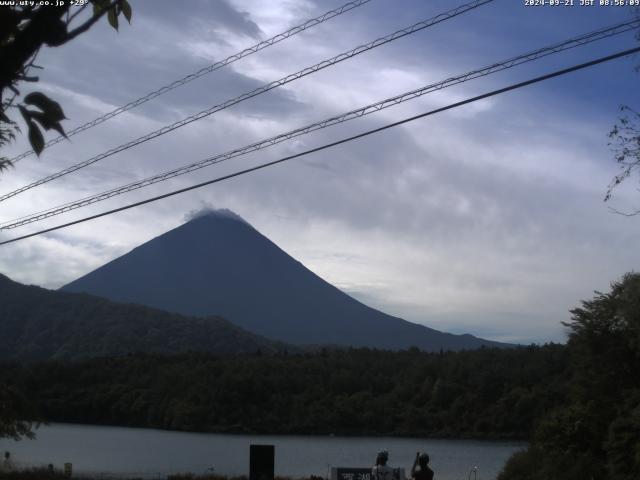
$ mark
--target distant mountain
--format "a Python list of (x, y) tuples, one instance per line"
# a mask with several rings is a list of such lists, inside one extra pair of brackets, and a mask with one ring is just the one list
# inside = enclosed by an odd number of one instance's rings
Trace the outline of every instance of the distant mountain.
[(151, 352), (174, 353), (193, 351), (220, 353), (253, 353), (260, 350), (266, 353), (284, 349), (282, 345), (247, 332), (219, 317), (191, 318), (138, 305), (125, 305), (89, 295), (46, 290), (39, 287), (22, 285), (0, 274), (0, 360), (18, 360), (79, 359), (98, 356), (120, 356), (135, 352)]
[(227, 210), (217, 210), (200, 216), (150, 241), (63, 287), (64, 291), (89, 293), (120, 302), (138, 303), (173, 312), (198, 316), (217, 314), (246, 329), (270, 338), (297, 344), (325, 344), (374, 347), (385, 349), (400, 349), (416, 346), (427, 351), (471, 349), (483, 346), (506, 346), (469, 335), (448, 334), (388, 315), (363, 304), (326, 282), (283, 251), (237, 215)]

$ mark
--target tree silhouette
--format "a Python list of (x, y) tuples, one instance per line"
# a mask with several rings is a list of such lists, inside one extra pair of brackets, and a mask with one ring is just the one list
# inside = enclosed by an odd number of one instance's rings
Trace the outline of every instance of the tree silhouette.
[[(127, 0), (87, 0), (83, 6), (72, 7), (70, 1), (60, 5), (23, 5), (18, 3), (0, 8), (0, 148), (13, 141), (21, 130), (15, 118), (11, 118), (13, 112), (19, 112), (26, 128), (29, 141), (34, 151), (39, 155), (43, 150), (45, 141), (42, 130), (53, 130), (65, 136), (61, 122), (65, 119), (63, 110), (59, 104), (41, 92), (32, 92), (22, 97), (21, 89), (24, 83), (37, 82), (39, 78), (31, 72), (42, 68), (34, 63), (41, 47), (60, 47), (87, 31), (101, 18), (106, 15), (109, 24), (117, 30), (121, 13), (129, 22), (132, 14), (131, 8)], [(12, 164), (8, 158), (0, 155), (0, 171), (7, 169)], [(87, 16), (85, 11), (90, 6), (94, 10)]]
[(33, 420), (37, 417), (33, 402), (28, 399), (23, 395), (22, 391), (15, 386), (4, 383), (0, 385), (0, 438), (6, 437), (18, 440), (23, 437), (30, 438), (34, 438), (33, 428), (34, 424)]
[(640, 470), (640, 383), (637, 378), (640, 367), (640, 273), (629, 273), (618, 282), (613, 283), (609, 293), (596, 292), (594, 299), (582, 301), (582, 306), (571, 311), (573, 319), (565, 324), (570, 330), (568, 345), (571, 357), (571, 380), (569, 384), (567, 401), (545, 415), (538, 421), (528, 450), (513, 457), (507, 464), (499, 480), (524, 479), (536, 480), (561, 478), (567, 480), (594, 478), (617, 480), (636, 479)]
[[(611, 199), (614, 189), (640, 169), (640, 113), (632, 107), (624, 104), (621, 108), (621, 115), (618, 121), (609, 134), (610, 142), (609, 144), (613, 151), (615, 159), (618, 164), (620, 171), (612, 180), (608, 187), (604, 200), (608, 201)], [(614, 209), (615, 212), (627, 216), (632, 216), (640, 214), (640, 208), (636, 208), (629, 212), (624, 212)], [(640, 18), (640, 8), (636, 8), (635, 13)], [(640, 42), (640, 32), (635, 36)], [(640, 65), (636, 67), (636, 71), (640, 73)]]
[[(26, 127), (29, 141), (34, 151), (39, 155), (44, 147), (44, 136), (42, 130), (53, 130), (65, 136), (61, 122), (65, 119), (62, 107), (43, 93), (35, 91), (22, 96), (22, 84), (38, 82), (38, 77), (31, 72), (41, 68), (34, 63), (39, 51), (43, 46), (60, 47), (87, 31), (101, 18), (106, 15), (111, 26), (117, 30), (118, 19), (121, 14), (130, 22), (132, 11), (127, 0), (88, 0), (83, 6), (75, 7), (72, 14), (71, 1), (58, 5), (22, 5), (17, 2), (13, 5), (0, 7), (0, 148), (13, 141), (21, 130), (16, 120), (10, 115), (15, 111), (19, 113)], [(2, 384), (0, 388), (0, 437), (20, 438), (33, 436), (31, 419), (35, 418), (31, 408), (32, 402), (21, 393), (21, 389), (14, 385)], [(0, 171), (6, 170), (11, 164), (9, 159), (0, 154)], [(88, 16), (82, 14), (90, 5), (93, 11)], [(80, 22), (82, 16), (87, 17)]]
[[(611, 140), (610, 144), (614, 152), (615, 158), (620, 168), (620, 172), (613, 179), (609, 186), (605, 197), (605, 201), (610, 200), (615, 187), (631, 176), (640, 169), (640, 113), (628, 106), (622, 106), (621, 110), (623, 114), (609, 134)], [(615, 211), (618, 213), (629, 216), (640, 215), (640, 208), (636, 208), (629, 212)]]

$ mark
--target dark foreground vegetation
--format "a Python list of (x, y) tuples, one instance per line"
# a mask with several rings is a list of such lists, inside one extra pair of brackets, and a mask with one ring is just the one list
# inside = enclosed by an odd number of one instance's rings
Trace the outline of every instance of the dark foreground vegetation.
[(564, 401), (568, 376), (566, 348), (558, 345), (512, 349), (485, 349), (455, 353), (431, 354), (414, 350), (395, 352), (360, 349), (299, 354), (219, 356), (197, 353), (177, 355), (139, 354), (121, 358), (100, 358), (77, 362), (53, 362), (0, 365), (0, 382), (20, 382), (16, 387), (33, 400), (46, 421), (134, 426), (191, 431), (216, 432), (404, 435), (421, 436), (495, 438), (527, 438), (535, 418)]
[(537, 419), (528, 450), (514, 455), (507, 464), (499, 480), (583, 480), (587, 479), (628, 480), (640, 478), (640, 274), (629, 274), (620, 282), (613, 285), (610, 293), (596, 295), (593, 300), (583, 302), (582, 307), (571, 311), (573, 320), (566, 325), (571, 331), (567, 349), (570, 355), (570, 380), (565, 401)]

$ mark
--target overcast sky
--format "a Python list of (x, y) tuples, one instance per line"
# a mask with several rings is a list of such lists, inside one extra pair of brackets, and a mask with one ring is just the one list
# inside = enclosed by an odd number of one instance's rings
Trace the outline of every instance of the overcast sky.
[[(608, 183), (617, 170), (606, 138), (623, 103), (638, 106), (638, 74), (632, 70), (639, 57), (623, 59), (479, 102), (278, 166), (132, 210), (0, 248), (0, 271), (18, 281), (55, 289), (185, 221), (190, 212), (209, 207), (231, 209), (318, 275), (373, 307), (443, 331), (525, 343), (564, 340), (568, 311), (627, 272), (640, 269), (640, 217), (628, 218), (609, 212), (609, 205), (626, 211), (640, 205), (636, 179), (616, 191), (611, 205), (602, 202)], [(0, 207), (3, 221), (108, 189), (528, 51), (631, 17), (630, 9), (616, 7), (556, 7), (525, 7), (522, 0), (497, 1), (245, 102), (5, 202)], [(37, 87), (59, 101), (66, 111), (68, 130), (174, 80), (342, 4), (341, 0), (235, 0), (187, 1), (132, 1), (134, 19), (115, 33), (104, 21), (68, 45), (43, 51), (39, 57), (41, 83)], [(464, 3), (451, 0), (373, 0), (366, 5), (215, 72), (58, 145), (0, 175), (0, 191), (4, 193), (184, 117), (354, 47)], [(637, 45), (630, 33), (439, 92), (363, 118), (48, 220), (0, 234), (5, 239), (92, 214), (296, 152), (566, 66)], [(23, 152), (28, 145), (23, 137), (3, 153), (9, 156)]]

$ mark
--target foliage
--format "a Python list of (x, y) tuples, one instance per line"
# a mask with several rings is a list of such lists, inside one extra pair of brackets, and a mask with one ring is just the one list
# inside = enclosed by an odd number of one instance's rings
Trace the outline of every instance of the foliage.
[(565, 325), (571, 330), (568, 345), (571, 361), (571, 380), (568, 386), (566, 401), (537, 422), (530, 449), (525, 453), (511, 459), (500, 478), (504, 480), (520, 478), (543, 479), (563, 478), (568, 480), (590, 478), (618, 480), (637, 478), (640, 474), (640, 382), (637, 375), (640, 370), (640, 274), (629, 273), (621, 281), (613, 283), (610, 293), (597, 292), (593, 299), (582, 302), (582, 306), (571, 311), (573, 320)]
[(8, 382), (4, 382), (0, 384), (0, 438), (6, 437), (18, 440), (23, 437), (31, 438), (35, 437), (32, 430), (34, 422), (25, 419), (37, 420), (37, 415), (31, 402), (25, 398), (17, 386), (13, 385)]
[[(620, 184), (626, 179), (632, 176), (634, 172), (640, 169), (640, 113), (627, 106), (623, 106), (620, 110), (624, 113), (609, 134), (616, 161), (620, 169), (620, 173), (615, 176), (609, 186), (604, 200), (607, 201), (611, 198), (614, 188)], [(624, 215), (636, 215), (640, 213), (640, 208), (633, 211)]]
[[(21, 94), (18, 86), (23, 82), (37, 82), (39, 77), (30, 75), (30, 70), (42, 68), (34, 64), (39, 51), (43, 46), (58, 47), (65, 44), (86, 31), (105, 15), (112, 28), (118, 29), (118, 18), (121, 13), (129, 22), (132, 14), (131, 8), (127, 0), (90, 0), (83, 7), (74, 7), (75, 11), (71, 14), (71, 2), (63, 2), (59, 5), (45, 5), (38, 2), (17, 2), (13, 5), (3, 6), (0, 10), (0, 147), (11, 142), (20, 130), (15, 120), (10, 118), (9, 113), (10, 109), (15, 108), (19, 111), (26, 126), (29, 141), (34, 151), (39, 155), (44, 147), (44, 136), (42, 130), (56, 130), (60, 135), (65, 135), (61, 122), (66, 118), (60, 105), (41, 92), (32, 92), (26, 95), (19, 104), (13, 105)], [(92, 14), (78, 25), (77, 18), (90, 4), (93, 9)], [(10, 166), (10, 160), (5, 157), (0, 157), (0, 171)]]
[[(609, 134), (610, 142), (609, 144), (613, 151), (615, 160), (618, 164), (620, 172), (614, 177), (608, 187), (605, 197), (605, 202), (611, 199), (614, 189), (635, 172), (640, 169), (640, 113), (627, 105), (623, 105), (620, 109), (622, 113), (617, 122)], [(640, 209), (636, 209), (630, 212), (614, 211), (623, 215), (630, 216), (640, 214)], [(634, 13), (636, 17), (640, 18), (640, 7), (634, 9)], [(636, 39), (640, 41), (640, 32), (636, 35)], [(636, 71), (640, 72), (640, 66), (636, 66)]]
[(176, 355), (138, 354), (120, 358), (99, 358), (76, 362), (46, 362), (26, 365), (0, 364), (0, 377), (20, 379), (25, 385), (27, 395), (35, 400), (45, 419), (50, 421), (133, 426), (192, 431), (262, 433), (351, 434), (491, 438), (525, 438), (529, 433), (533, 420), (560, 403), (565, 395), (568, 359), (565, 347), (556, 345), (507, 349), (485, 349), (438, 354), (421, 352), (417, 349), (397, 352), (362, 349), (293, 353), (230, 355), (218, 356), (200, 353)]

